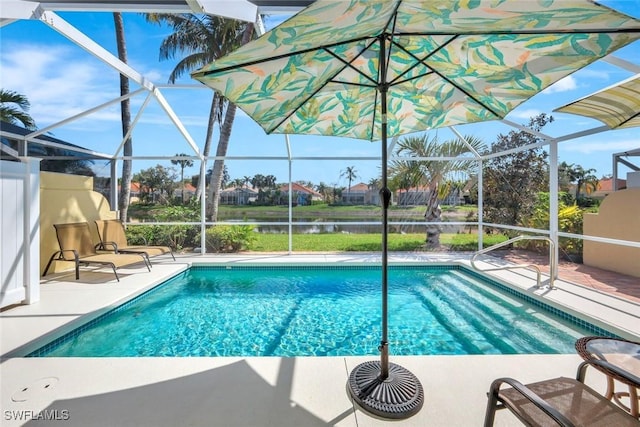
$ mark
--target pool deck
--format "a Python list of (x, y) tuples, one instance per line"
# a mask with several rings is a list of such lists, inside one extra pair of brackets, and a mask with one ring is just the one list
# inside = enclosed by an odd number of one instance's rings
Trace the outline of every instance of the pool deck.
[[(122, 268), (119, 283), (105, 270), (81, 271), (81, 281), (74, 281), (72, 272), (49, 275), (42, 281), (40, 302), (29, 306), (17, 306), (0, 312), (1, 426), (187, 426), (352, 426), (365, 427), (391, 424), (401, 426), (482, 426), (488, 388), (494, 378), (508, 376), (526, 382), (559, 376), (573, 377), (581, 360), (578, 355), (394, 356), (391, 348), (391, 361), (408, 369), (420, 379), (425, 391), (425, 406), (413, 417), (397, 422), (374, 417), (355, 406), (348, 396), (346, 385), (350, 371), (362, 361), (376, 360), (379, 356), (360, 357), (144, 358), (25, 358), (21, 356), (38, 347), (44, 335), (50, 339), (64, 333), (188, 267), (192, 263), (380, 263), (380, 254), (255, 254), (251, 255), (210, 255), (180, 256), (176, 261), (156, 257), (151, 274), (143, 268)], [(556, 281), (556, 289), (537, 289), (532, 270), (504, 270), (486, 274), (503, 283), (514, 282), (521, 291), (580, 317), (588, 316), (593, 324), (605, 326), (628, 338), (640, 340), (640, 306), (637, 296), (604, 292), (590, 285), (582, 286), (560, 280)], [(468, 257), (450, 254), (392, 253), (390, 263), (468, 263)], [(586, 383), (604, 391), (604, 376), (594, 371), (588, 374)], [(522, 425), (507, 412), (498, 414), (495, 426)], [(508, 263), (504, 258), (487, 258), (481, 263), (484, 269)], [(39, 416), (57, 416), (58, 421), (27, 420)]]

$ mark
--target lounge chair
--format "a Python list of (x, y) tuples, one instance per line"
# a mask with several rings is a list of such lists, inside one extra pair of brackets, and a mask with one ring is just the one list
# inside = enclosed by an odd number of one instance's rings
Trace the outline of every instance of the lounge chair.
[(140, 254), (145, 257), (151, 266), (150, 257), (169, 253), (175, 261), (175, 257), (172, 250), (169, 246), (135, 245), (128, 244), (123, 223), (119, 220), (95, 220), (101, 242), (99, 248), (100, 250), (111, 250), (117, 253), (129, 253)]
[(116, 269), (120, 267), (131, 265), (143, 262), (150, 272), (150, 267), (143, 255), (126, 254), (98, 253), (92, 239), (88, 222), (82, 222), (79, 223), (54, 224), (59, 245), (61, 249), (52, 255), (43, 273), (43, 278), (47, 273), (49, 268), (54, 260), (73, 261), (75, 265), (76, 280), (79, 280), (79, 265), (102, 265), (111, 267), (118, 282), (119, 278)]
[[(582, 427), (593, 426), (640, 427), (640, 421), (632, 416), (600, 394), (583, 383), (587, 367), (596, 366), (610, 370), (621, 376), (633, 376), (635, 380), (640, 380), (631, 374), (615, 366), (600, 360), (583, 361), (580, 365), (575, 379), (561, 377), (525, 385), (511, 378), (501, 378), (494, 381), (491, 385), (488, 395), (488, 400), (484, 426), (488, 427), (493, 426), (496, 410), (507, 408), (524, 424), (528, 426), (560, 426), (567, 427), (578, 426)], [(511, 386), (506, 388), (500, 388), (504, 384)]]

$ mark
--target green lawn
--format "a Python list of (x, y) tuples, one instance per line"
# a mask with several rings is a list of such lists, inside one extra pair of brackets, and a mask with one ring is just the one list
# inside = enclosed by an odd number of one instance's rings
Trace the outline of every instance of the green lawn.
[[(368, 205), (343, 205), (337, 206), (325, 204), (316, 204), (311, 206), (296, 206), (292, 208), (292, 214), (294, 218), (301, 219), (315, 219), (320, 218), (335, 219), (333, 218), (349, 219), (355, 221), (367, 218), (381, 218), (381, 207)], [(220, 220), (231, 219), (255, 218), (266, 219), (287, 219), (289, 212), (287, 206), (233, 206), (225, 205), (219, 207), (219, 212), (218, 217)], [(424, 207), (400, 207), (392, 206), (388, 212), (391, 217), (403, 216), (420, 217), (424, 216)]]
[[(292, 208), (293, 219), (312, 220), (320, 218), (356, 221), (374, 218), (378, 220), (381, 216), (381, 207), (369, 205), (331, 205), (322, 203), (309, 206), (296, 206)], [(250, 219), (258, 221), (287, 221), (289, 213), (287, 206), (221, 205), (219, 208), (218, 219), (222, 221), (234, 219)], [(167, 206), (153, 204), (135, 203), (129, 206), (129, 216), (136, 220), (154, 221), (159, 212), (166, 210)], [(422, 219), (424, 214), (425, 206), (390, 206), (389, 213), (389, 218), (409, 218)], [(477, 207), (473, 205), (467, 206), (442, 206), (444, 218), (451, 215), (466, 215), (470, 212), (477, 212)], [(199, 214), (200, 206), (193, 207), (194, 213)]]
[[(335, 234), (294, 234), (292, 238), (293, 250), (301, 252), (365, 251), (381, 251), (381, 234)], [(392, 251), (426, 251), (424, 244), (425, 234), (389, 234), (388, 249)], [(279, 252), (288, 250), (288, 234), (255, 234), (256, 239), (249, 249), (253, 251), (264, 252)], [(477, 251), (477, 236), (473, 234), (441, 234), (441, 244), (446, 250), (457, 251)], [(507, 237), (500, 235), (485, 235), (483, 242), (485, 247), (504, 241)]]

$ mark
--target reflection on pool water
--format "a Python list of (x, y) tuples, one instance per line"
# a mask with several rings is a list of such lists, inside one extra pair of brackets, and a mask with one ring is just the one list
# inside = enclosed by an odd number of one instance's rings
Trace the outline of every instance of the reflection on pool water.
[[(32, 353), (31, 356), (80, 357), (207, 356), (319, 356), (376, 355), (381, 335), (381, 266), (217, 266), (192, 268)], [(389, 270), (389, 318), (388, 333), (391, 355), (531, 354), (574, 353), (574, 340), (585, 335), (612, 335), (606, 331), (562, 313), (459, 266), (392, 266)]]

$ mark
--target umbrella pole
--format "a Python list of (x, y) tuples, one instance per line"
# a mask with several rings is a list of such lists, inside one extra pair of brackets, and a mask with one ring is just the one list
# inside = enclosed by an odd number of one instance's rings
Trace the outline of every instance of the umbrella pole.
[[(386, 111), (383, 111), (382, 140), (382, 188), (380, 192), (383, 210), (382, 213), (382, 307), (382, 335), (379, 349), (381, 356), (380, 378), (385, 379), (389, 377), (389, 359), (388, 336), (388, 210), (391, 200), (391, 192), (388, 187), (387, 168), (387, 161), (388, 157), (387, 150), (387, 140)], [(386, 98), (386, 90), (384, 93), (383, 100)], [(385, 101), (382, 105), (386, 105)]]
[[(404, 419), (416, 414), (422, 407), (424, 399), (424, 393), (420, 381), (408, 370), (396, 364), (389, 364), (388, 333), (388, 210), (391, 199), (391, 192), (388, 187), (387, 170), (388, 155), (387, 150), (387, 95), (388, 85), (384, 83), (379, 85), (381, 100), (382, 179), (381, 199), (383, 207), (382, 223), (382, 336), (379, 349), (381, 356), (380, 361), (371, 361), (362, 363), (354, 368), (349, 377), (348, 387), (352, 398), (363, 409), (381, 417), (395, 419)], [(386, 83), (386, 66), (385, 41), (384, 36), (380, 36), (380, 63), (381, 81)]]

